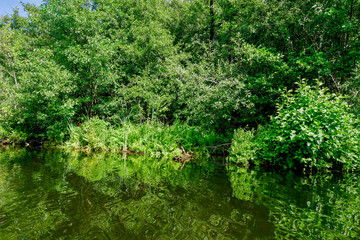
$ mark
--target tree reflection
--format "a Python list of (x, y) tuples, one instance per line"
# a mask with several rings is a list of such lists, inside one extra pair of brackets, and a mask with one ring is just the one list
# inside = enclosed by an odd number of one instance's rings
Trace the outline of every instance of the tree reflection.
[(247, 201), (242, 201), (232, 197), (232, 189), (223, 171), (214, 163), (207, 163), (186, 164), (182, 171), (179, 171), (179, 165), (168, 159), (149, 159), (142, 156), (128, 156), (125, 160), (121, 154), (50, 151), (6, 150), (1, 152), (0, 157), (1, 168), (0, 173), (0, 239), (207, 239), (273, 239), (273, 225), (267, 220), (270, 216), (266, 208)]
[(233, 195), (239, 199), (253, 202), (268, 208), (270, 212), (269, 219), (275, 226), (275, 235), (277, 239), (346, 239), (351, 238), (358, 239), (360, 236), (360, 199), (359, 190), (360, 184), (358, 174), (352, 174), (341, 175), (333, 174), (316, 174), (308, 176), (301, 175), (297, 175), (291, 172), (283, 173), (258, 171), (232, 166), (229, 169), (229, 176), (233, 190)]

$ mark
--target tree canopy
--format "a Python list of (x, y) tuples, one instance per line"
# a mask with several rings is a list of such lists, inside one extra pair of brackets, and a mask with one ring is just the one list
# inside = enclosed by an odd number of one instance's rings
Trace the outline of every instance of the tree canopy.
[[(351, 96), (350, 103), (359, 103), (359, 14), (360, 2), (352, 0), (343, 1), (227, 0), (101, 0), (46, 0), (39, 6), (24, 4), (28, 17), (21, 17), (15, 10), (13, 15), (0, 17), (0, 120), (5, 128), (22, 133), (29, 137), (60, 141), (66, 138), (69, 124), (75, 124), (95, 116), (117, 125), (124, 117), (139, 123), (149, 119), (171, 123), (177, 119), (222, 133), (244, 126), (255, 127), (268, 121), (270, 115), (274, 114), (283, 89), (295, 89), (297, 80), (305, 78), (308, 85), (315, 85), (319, 80), (332, 92)], [(357, 113), (359, 109), (356, 104), (351, 111)]]

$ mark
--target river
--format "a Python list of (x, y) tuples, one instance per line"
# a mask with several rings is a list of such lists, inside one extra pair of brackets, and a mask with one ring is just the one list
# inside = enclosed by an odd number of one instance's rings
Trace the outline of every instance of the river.
[(75, 151), (49, 150), (3, 149), (0, 153), (0, 239), (8, 240), (17, 239), (190, 239), (360, 239), (360, 183), (358, 174), (339, 174), (334, 173), (310, 174), (241, 168), (226, 165), (222, 161), (210, 159), (193, 163), (186, 163), (183, 169), (179, 170), (180, 164), (167, 159), (153, 159), (142, 156), (124, 156), (118, 153), (87, 153)]

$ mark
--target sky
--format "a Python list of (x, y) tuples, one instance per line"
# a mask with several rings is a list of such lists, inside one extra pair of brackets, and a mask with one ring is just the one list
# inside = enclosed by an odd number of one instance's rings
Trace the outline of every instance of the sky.
[(20, 2), (26, 3), (30, 3), (34, 4), (39, 5), (44, 1), (42, 0), (0, 0), (0, 16), (3, 16), (7, 14), (12, 14), (14, 8), (19, 7), (19, 13), (21, 16), (25, 16), (26, 15)]

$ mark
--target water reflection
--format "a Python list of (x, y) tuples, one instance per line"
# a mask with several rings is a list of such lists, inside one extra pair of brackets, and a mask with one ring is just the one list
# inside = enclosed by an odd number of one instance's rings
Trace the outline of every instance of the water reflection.
[(274, 172), (266, 172), (258, 170), (252, 170), (233, 166), (229, 168), (229, 174), (234, 196), (242, 200), (248, 201), (262, 205), (269, 209), (269, 220), (275, 225), (274, 234), (277, 239), (360, 239), (360, 187), (359, 176), (355, 174), (338, 175), (334, 174), (318, 174), (307, 176), (301, 175), (297, 175), (291, 172), (284, 173)]
[(156, 160), (137, 156), (124, 159), (122, 155), (101, 153), (89, 154), (78, 152), (49, 151), (5, 150), (0, 152), (0, 239), (274, 239), (274, 229), (268, 209), (260, 204), (233, 198), (231, 187), (224, 169), (213, 163), (186, 164), (183, 170), (179, 171), (179, 165), (166, 159)]

